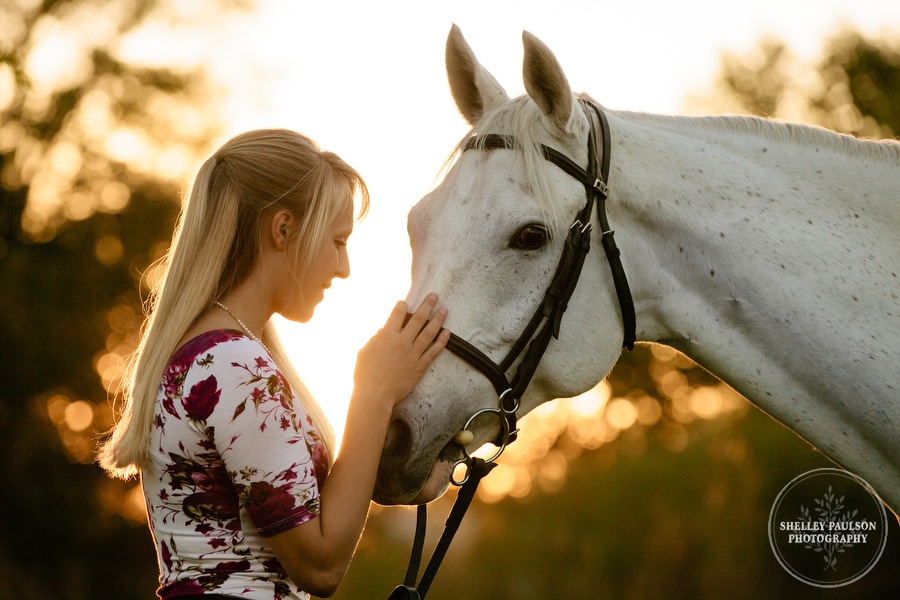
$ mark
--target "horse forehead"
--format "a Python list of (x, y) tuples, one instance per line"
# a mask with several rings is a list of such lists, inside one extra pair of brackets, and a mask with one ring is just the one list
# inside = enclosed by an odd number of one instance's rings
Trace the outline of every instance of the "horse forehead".
[[(530, 195), (529, 184), (510, 152), (492, 152), (486, 156), (474, 151), (464, 155), (438, 187), (420, 200), (409, 213), (408, 222), (411, 236), (423, 235), (435, 228), (450, 231), (465, 230), (471, 233), (487, 229), (484, 225), (498, 219), (501, 211), (492, 209), (523, 209), (523, 198)], [(480, 225), (472, 230), (474, 224)]]

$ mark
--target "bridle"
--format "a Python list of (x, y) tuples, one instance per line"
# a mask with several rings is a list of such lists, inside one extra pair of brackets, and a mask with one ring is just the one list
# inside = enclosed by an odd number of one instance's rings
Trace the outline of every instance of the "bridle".
[[(596, 204), (601, 240), (610, 269), (623, 320), (624, 332), (623, 347), (632, 350), (636, 337), (636, 321), (633, 300), (617, 246), (606, 213), (611, 146), (609, 125), (605, 113), (594, 103), (581, 99), (590, 123), (587, 171), (563, 154), (547, 145), (539, 145), (543, 157), (583, 184), (587, 200), (570, 227), (559, 263), (542, 301), (520, 336), (504, 359), (498, 364), (469, 342), (451, 333), (447, 348), (484, 375), (492, 384), (498, 396), (498, 407), (481, 409), (469, 417), (462, 430), (469, 430), (475, 420), (485, 415), (497, 417), (501, 430), (493, 444), (499, 448), (486, 460), (471, 456), (465, 445), (460, 444), (463, 456), (455, 464), (451, 482), (461, 488), (441, 538), (417, 588), (415, 584), (422, 548), (426, 518), (424, 504), (419, 506), (416, 536), (404, 586), (398, 586), (388, 600), (424, 598), (440, 562), (473, 496), (478, 483), (495, 465), (496, 460), (517, 437), (516, 416), (521, 398), (531, 381), (552, 338), (558, 339), (562, 317), (578, 282), (591, 241), (592, 215)], [(518, 143), (512, 136), (495, 134), (470, 137), (462, 147), (462, 151), (515, 149)], [(602, 144), (601, 159), (598, 164), (597, 132), (590, 110), (596, 115)], [(456, 480), (456, 466), (465, 465), (465, 476)], [(511, 381), (506, 373), (521, 358)]]
[[(467, 340), (451, 334), (447, 348), (486, 376), (498, 393), (499, 407), (480, 410), (469, 418), (464, 429), (468, 429), (477, 417), (487, 414), (499, 417), (501, 431), (495, 443), (499, 450), (485, 462), (495, 461), (507, 445), (517, 439), (516, 416), (520, 400), (533, 377), (552, 337), (558, 339), (562, 317), (578, 282), (586, 256), (590, 248), (593, 210), (596, 203), (602, 243), (610, 268), (623, 319), (624, 329), (623, 347), (632, 349), (635, 341), (635, 311), (629, 286), (620, 258), (620, 253), (606, 215), (607, 184), (610, 160), (610, 131), (605, 113), (593, 103), (582, 100), (582, 104), (596, 114), (602, 140), (602, 158), (597, 165), (597, 134), (591, 114), (587, 115), (591, 124), (588, 143), (588, 172), (583, 169), (565, 155), (546, 145), (539, 146), (543, 157), (583, 184), (587, 200), (570, 227), (558, 266), (541, 302), (527, 325), (504, 359), (498, 365)], [(470, 138), (462, 151), (477, 150), (515, 149), (516, 141), (512, 136), (489, 134)], [(505, 375), (521, 355), (521, 361), (511, 381)], [(463, 446), (463, 457), (457, 464), (471, 465), (471, 457)], [(458, 486), (466, 482), (462, 480), (451, 480)]]

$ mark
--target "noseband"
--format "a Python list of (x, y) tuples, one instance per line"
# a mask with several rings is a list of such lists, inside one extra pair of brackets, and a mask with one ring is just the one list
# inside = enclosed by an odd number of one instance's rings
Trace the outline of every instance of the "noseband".
[[(419, 583), (418, 588), (414, 586), (422, 551), (426, 519), (425, 504), (419, 506), (416, 536), (404, 586), (397, 587), (388, 600), (423, 599), (481, 479), (495, 466), (494, 462), (517, 437), (516, 421), (520, 400), (532, 379), (552, 337), (558, 339), (562, 317), (576, 286), (590, 247), (593, 209), (596, 203), (601, 240), (610, 268), (622, 316), (624, 331), (623, 347), (632, 350), (637, 336), (634, 303), (606, 212), (607, 188), (611, 149), (609, 126), (605, 113), (595, 104), (582, 99), (581, 103), (596, 114), (602, 145), (601, 161), (597, 161), (597, 133), (589, 111), (588, 170), (583, 169), (562, 153), (545, 145), (539, 145), (543, 157), (583, 184), (587, 200), (570, 227), (561, 258), (543, 299), (526, 327), (505, 358), (498, 364), (469, 342), (452, 333), (446, 347), (489, 379), (498, 395), (499, 407), (479, 410), (470, 417), (462, 429), (469, 430), (475, 420), (484, 415), (497, 417), (501, 430), (493, 444), (499, 449), (488, 459), (472, 458), (465, 444), (460, 443), (463, 455), (455, 464), (451, 482), (462, 488), (445, 526), (445, 530)], [(511, 136), (495, 134), (471, 137), (463, 146), (463, 151), (515, 149), (518, 142)], [(511, 382), (506, 374), (521, 356), (521, 360)], [(460, 465), (466, 465), (465, 476), (456, 480), (455, 470)]]

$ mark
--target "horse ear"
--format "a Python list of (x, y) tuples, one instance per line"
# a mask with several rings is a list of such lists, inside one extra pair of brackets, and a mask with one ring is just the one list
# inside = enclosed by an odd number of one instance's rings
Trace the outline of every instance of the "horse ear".
[(480, 65), (473, 52), (465, 40), (458, 26), (454, 24), (448, 36), (446, 47), (446, 65), (451, 93), (460, 112), (470, 125), (474, 126), (483, 115), (509, 100), (505, 91), (491, 74)]
[(531, 33), (524, 31), (523, 36), (524, 51), (523, 72), (524, 85), (527, 93), (554, 125), (561, 131), (573, 133), (573, 125), (570, 120), (574, 114), (579, 114), (574, 109), (576, 101), (562, 68), (551, 50), (541, 41)]

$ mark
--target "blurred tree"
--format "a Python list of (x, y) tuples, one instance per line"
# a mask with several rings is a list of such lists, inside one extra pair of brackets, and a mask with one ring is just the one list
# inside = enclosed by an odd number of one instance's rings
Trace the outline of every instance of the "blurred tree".
[(729, 54), (722, 57), (718, 78), (715, 83), (715, 98), (704, 103), (722, 110), (738, 110), (758, 115), (800, 120), (813, 123), (844, 133), (865, 137), (886, 138), (895, 137), (900, 131), (900, 106), (896, 100), (900, 87), (900, 50), (891, 42), (870, 40), (855, 31), (845, 31), (829, 41), (823, 58), (812, 73), (805, 71), (781, 41), (769, 38), (762, 41), (758, 48), (744, 56)]
[(900, 104), (897, 99), (900, 94), (900, 49), (887, 43), (869, 40), (854, 32), (846, 32), (831, 42), (828, 54), (819, 67), (823, 82), (823, 92), (811, 98), (810, 103), (815, 112), (817, 122), (829, 128), (862, 136), (881, 137), (896, 137), (900, 132)]
[(784, 43), (773, 38), (767, 38), (761, 41), (757, 49), (745, 58), (729, 54), (722, 57), (719, 85), (726, 94), (732, 94), (738, 98), (744, 109), (751, 113), (763, 116), (775, 115), (785, 91), (786, 84), (789, 79), (786, 75), (789, 67), (790, 55)]
[[(132, 348), (141, 319), (141, 275), (166, 249), (177, 211), (182, 176), (220, 128), (211, 111), (208, 84), (196, 67), (142, 65), (122, 50), (126, 39), (148, 21), (171, 23), (185, 18), (175, 4), (157, 0), (8, 0), (0, 5), (0, 362), (0, 468), (9, 482), (0, 502), (0, 590), (8, 598), (145, 598), (155, 586), (155, 559), (133, 483), (112, 482), (92, 463), (97, 435), (113, 423), (108, 395), (115, 391), (121, 359)], [(242, 3), (226, 0), (207, 0), (206, 9), (240, 10)]]

